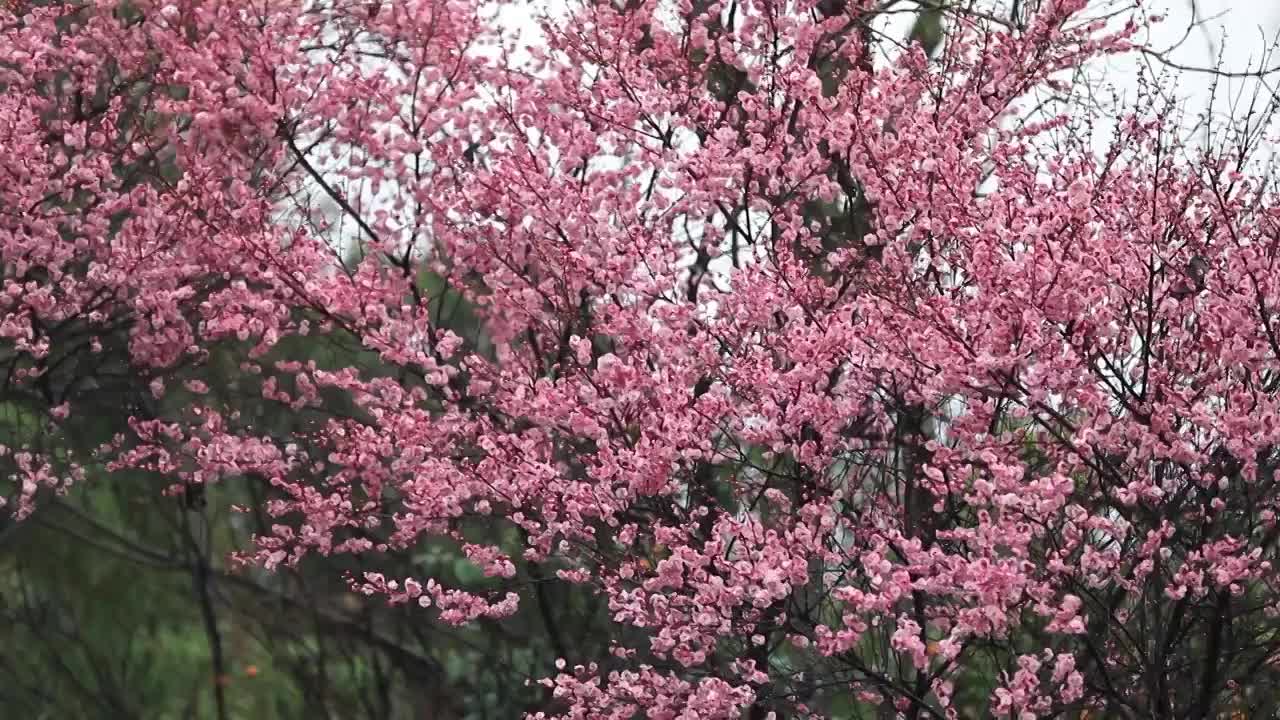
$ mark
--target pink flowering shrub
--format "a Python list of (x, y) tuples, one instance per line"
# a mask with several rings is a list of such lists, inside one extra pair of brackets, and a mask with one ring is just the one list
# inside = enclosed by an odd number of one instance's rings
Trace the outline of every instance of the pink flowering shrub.
[[(876, 2), (582, 2), (541, 21), (541, 39), (522, 49), (489, 10), (468, 0), (245, 2), (241, 0), (99, 0), (29, 6), (0, 16), (0, 336), (8, 388), (42, 398), (51, 424), (74, 420), (82, 390), (62, 375), (67, 360), (112, 356), (146, 379), (133, 423), (93, 461), (162, 473), (187, 488), (253, 475), (275, 488), (264, 508), (278, 524), (241, 558), (271, 568), (316, 554), (376, 554), (446, 539), (485, 581), (459, 587), (434, 577), (350, 576), (354, 589), (422, 607), (424, 623), (500, 622), (549, 582), (582, 588), (607, 606), (611, 652), (539, 669), (548, 694), (535, 718), (827, 718), (857, 705), (908, 718), (957, 717), (956, 697), (976, 692), (994, 717), (1205, 717), (1240, 706), (1271, 712), (1280, 641), (1275, 573), (1280, 370), (1280, 233), (1273, 191), (1249, 169), (1250, 140), (1195, 149), (1180, 145), (1158, 103), (1121, 118), (1102, 157), (1086, 135), (1089, 107), (1070, 101), (1069, 71), (1102, 54), (1125, 51), (1145, 17), (1093, 22), (1082, 0), (1047, 1), (1017, 20), (949, 10), (946, 41), (930, 57), (917, 45), (890, 51), (870, 28)], [(296, 432), (275, 437), (220, 399), (200, 373), (217, 353), (230, 353), (267, 402), (309, 420)], [(60, 464), (25, 449), (13, 456), (19, 514), (44, 487), (66, 488), (89, 456)], [(340, 335), (361, 344), (361, 359), (332, 367), (290, 357), (288, 339)], [(188, 392), (176, 417), (149, 415), (143, 399)], [(1049, 91), (1068, 97), (1032, 119), (1029, 102)]]

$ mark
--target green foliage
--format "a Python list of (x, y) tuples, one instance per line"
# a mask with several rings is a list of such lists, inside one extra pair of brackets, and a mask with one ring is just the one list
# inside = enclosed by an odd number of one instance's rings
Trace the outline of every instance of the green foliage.
[(919, 43), (927, 56), (932, 56), (945, 38), (944, 19), (947, 3), (939, 0), (926, 0), (918, 14), (909, 36), (911, 41)]

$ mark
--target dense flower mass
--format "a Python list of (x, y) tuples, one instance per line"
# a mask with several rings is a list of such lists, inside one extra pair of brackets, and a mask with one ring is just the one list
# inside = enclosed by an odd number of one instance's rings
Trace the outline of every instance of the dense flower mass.
[[(874, 28), (882, 4), (868, 0), (582, 0), (540, 19), (538, 38), (521, 46), (509, 25), (473, 0), (83, 0), (0, 9), (0, 352), (7, 390), (41, 398), (48, 423), (65, 423), (94, 391), (75, 368), (118, 366), (148, 378), (129, 429), (92, 457), (67, 459), (13, 447), (13, 507), (25, 514), (43, 488), (65, 489), (89, 461), (167, 474), (182, 491), (253, 474), (275, 487), (264, 508), (278, 523), (242, 559), (272, 568), (318, 554), (370, 554), (448, 540), (489, 580), (467, 588), (430, 577), (351, 576), (359, 591), (421, 606), (424, 622), (501, 621), (549, 582), (580, 586), (607, 605), (612, 654), (583, 658), (570, 646), (558, 667), (543, 667), (546, 718), (781, 718), (834, 716), (837, 702), (903, 717), (956, 717), (954, 698), (992, 676), (983, 698), (992, 717), (1208, 717), (1236, 708), (1273, 709), (1276, 698), (1250, 691), (1278, 680), (1280, 594), (1275, 586), (1280, 426), (1280, 215), (1270, 188), (1247, 168), (1255, 135), (1195, 150), (1180, 144), (1156, 100), (1121, 118), (1101, 157), (1086, 132), (1094, 112), (1072, 99), (1070, 71), (1103, 54), (1126, 51), (1147, 18), (1135, 12), (1097, 22), (1083, 0), (1044, 0), (1035, 11), (922, 10), (919, 22), (945, 25), (899, 48)], [(295, 432), (275, 437), (210, 393), (201, 368), (232, 361), (265, 399), (300, 418)], [(341, 335), (361, 344), (360, 360), (327, 366), (290, 357), (290, 339)], [(147, 402), (175, 391), (190, 396), (180, 418), (150, 414)]]

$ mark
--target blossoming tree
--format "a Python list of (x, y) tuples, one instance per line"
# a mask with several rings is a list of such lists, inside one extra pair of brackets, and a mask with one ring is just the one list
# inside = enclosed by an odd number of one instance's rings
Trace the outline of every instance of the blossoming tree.
[[(539, 603), (553, 638), (567, 618), (545, 600), (547, 586), (574, 586), (605, 603), (609, 633), (600, 653), (558, 641), (538, 718), (777, 718), (847, 716), (957, 717), (956, 696), (977, 692), (992, 717), (1204, 717), (1277, 708), (1276, 540), (1280, 277), (1273, 191), (1248, 166), (1259, 135), (1252, 130), (1196, 150), (1181, 145), (1156, 101), (1121, 119), (1101, 156), (1085, 131), (1098, 116), (1071, 96), (1070, 72), (1102, 54), (1129, 50), (1145, 16), (1092, 20), (1083, 0), (986, 12), (942, 6), (922, 11), (915, 43), (894, 49), (874, 28), (894, 2), (782, 0), (580, 2), (542, 19), (540, 40), (521, 49), (491, 11), (470, 1), (90, 0), (18, 4), (0, 19), (0, 260), (0, 334), (6, 393), (44, 409), (42, 422), (67, 425), (104, 387), (92, 368), (125, 365), (148, 385), (119, 391), (135, 417), (110, 445), (77, 457), (6, 448), (17, 513), (28, 512), (43, 488), (65, 489), (90, 461), (163, 474), (186, 496), (207, 485), (257, 479), (270, 485), (273, 526), (240, 560), (270, 569), (318, 554), (372, 555), (447, 540), (489, 579), (462, 587), (432, 576), (351, 575), (358, 591), (420, 606), (423, 622), (486, 623)], [(228, 353), (264, 400), (306, 419), (299, 431), (275, 435), (207, 392), (201, 368)], [(291, 358), (286, 340), (306, 336), (355, 340), (365, 354), (335, 367)], [(161, 417), (148, 403), (182, 392), (182, 412)]]

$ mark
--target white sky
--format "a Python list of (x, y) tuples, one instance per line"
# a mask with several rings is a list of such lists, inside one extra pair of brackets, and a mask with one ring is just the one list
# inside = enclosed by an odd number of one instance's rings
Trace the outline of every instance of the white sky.
[[(1217, 66), (1228, 72), (1245, 73), (1280, 64), (1280, 56), (1272, 52), (1280, 25), (1280, 3), (1275, 0), (1145, 0), (1150, 10), (1166, 14), (1166, 20), (1154, 27), (1147, 37), (1149, 46), (1161, 50), (1172, 48), (1167, 56), (1169, 60), (1183, 66), (1207, 68)], [(1136, 76), (1144, 65), (1152, 71), (1163, 71), (1171, 82), (1171, 90), (1185, 105), (1188, 116), (1194, 116), (1208, 110), (1213, 98), (1213, 115), (1219, 120), (1240, 115), (1240, 103), (1246, 103), (1258, 92), (1263, 103), (1274, 95), (1280, 76), (1221, 79), (1215, 92), (1213, 74), (1163, 67), (1154, 59), (1131, 55), (1097, 64), (1101, 77), (1125, 97), (1131, 97), (1136, 90)], [(1197, 18), (1202, 24), (1187, 31)]]

